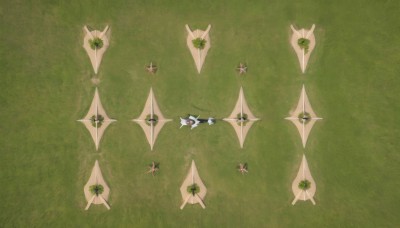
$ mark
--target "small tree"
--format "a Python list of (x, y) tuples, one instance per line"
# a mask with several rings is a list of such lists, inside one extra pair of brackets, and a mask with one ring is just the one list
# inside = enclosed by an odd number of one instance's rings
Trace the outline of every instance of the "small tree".
[(304, 191), (309, 189), (311, 186), (311, 182), (306, 179), (305, 179), (301, 181), (298, 186), (300, 189), (304, 190)]
[(93, 50), (102, 48), (103, 46), (103, 40), (101, 38), (97, 37), (93, 38), (95, 39), (90, 39), (89, 42), (90, 46)]
[(298, 117), (300, 122), (302, 123), (304, 122), (305, 124), (309, 122), (311, 120), (311, 116), (310, 114), (306, 112), (303, 112), (299, 114)]
[(101, 185), (93, 185), (89, 187), (90, 192), (94, 195), (95, 193), (96, 195), (97, 196), (103, 193), (104, 189), (105, 188)]
[(302, 38), (298, 39), (298, 44), (302, 50), (303, 48), (306, 53), (308, 52), (310, 40), (309, 40), (305, 38)]
[(104, 117), (101, 115), (93, 115), (90, 119), (93, 127), (96, 127), (96, 122), (97, 124), (98, 129), (100, 126), (101, 128), (101, 126), (104, 121)]
[(240, 126), (242, 122), (244, 127), (249, 120), (248, 119), (248, 115), (244, 113), (240, 114), (242, 113), (238, 113), (237, 116), (237, 124)]
[(193, 196), (198, 193), (200, 192), (200, 187), (195, 183), (187, 187), (187, 192), (192, 194)]
[(204, 49), (205, 46), (207, 41), (205, 39), (197, 38), (193, 40), (192, 41), (192, 42), (195, 48), (200, 49), (200, 50)]
[(237, 116), (237, 120), (240, 121), (240, 120), (243, 121), (247, 121), (248, 119), (248, 115), (245, 113), (238, 113)]
[(156, 127), (159, 118), (158, 117), (157, 115), (153, 114), (153, 118), (152, 119), (150, 114), (148, 114), (145, 119), (146, 120), (146, 124), (150, 126), (152, 122), (154, 127), (155, 125)]

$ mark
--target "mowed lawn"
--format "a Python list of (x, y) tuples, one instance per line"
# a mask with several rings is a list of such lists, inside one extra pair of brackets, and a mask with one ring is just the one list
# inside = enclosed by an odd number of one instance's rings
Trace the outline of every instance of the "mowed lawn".
[[(400, 63), (399, 28), (400, 1), (262, 1), (225, 0), (213, 1), (56, 1), (0, 0), (0, 7), (0, 144), (0, 227), (333, 227), (400, 227), (400, 179), (400, 139)], [(82, 47), (83, 37), (82, 27), (86, 24), (101, 30), (108, 24), (111, 28), (111, 42), (99, 70), (101, 100), (109, 116), (118, 120), (106, 130), (98, 152), (84, 125), (76, 121), (84, 116), (89, 108), (95, 88), (91, 81), (94, 75), (89, 59)], [(162, 112), (174, 121), (165, 125), (151, 151), (141, 128), (130, 120), (140, 115), (149, 92), (152, 86)], [(316, 114), (324, 119), (315, 124), (305, 149), (293, 124), (284, 119), (297, 104), (303, 83)], [(232, 127), (219, 119), (229, 116), (234, 106), (242, 85), (250, 108), (261, 120), (252, 126), (242, 150)], [(305, 75), (301, 74), (297, 58), (289, 43), (290, 24), (309, 29), (314, 22), (317, 45), (313, 52)], [(109, 212), (104, 206), (93, 206), (87, 212), (83, 188), (97, 159), (111, 191)], [(179, 188), (187, 173), (193, 158), (208, 191), (205, 199), (206, 211), (198, 205), (187, 205), (183, 211), (179, 209), (182, 202)], [(200, 76), (186, 45), (185, 23), (204, 30), (211, 23), (211, 47)], [(290, 205), (293, 199), (291, 184), (297, 173), (304, 152), (317, 185), (314, 207), (310, 201)], [(215, 126), (201, 126), (196, 129), (179, 128), (179, 117), (189, 113), (218, 119)], [(160, 172), (154, 177), (145, 173), (151, 160), (160, 162)], [(248, 63), (248, 74), (241, 78), (234, 70), (240, 61)], [(144, 66), (154, 60), (160, 68), (155, 76), (145, 73)], [(250, 174), (242, 176), (234, 168), (240, 162), (248, 162)]]

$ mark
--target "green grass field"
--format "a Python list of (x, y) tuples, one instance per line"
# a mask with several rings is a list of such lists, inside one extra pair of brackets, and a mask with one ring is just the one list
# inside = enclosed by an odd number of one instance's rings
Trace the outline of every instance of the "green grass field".
[[(307, 227), (400, 227), (399, 167), (400, 131), (400, 69), (399, 22), (400, 6), (399, 1), (315, 1), (262, 1), (225, 0), (213, 1), (162, 1), (158, 0), (118, 1), (55, 1), (1, 0), (0, 5), (0, 121), (0, 227)], [(82, 45), (83, 35), (82, 27), (86, 24), (102, 30), (106, 24), (111, 25), (111, 42), (99, 70), (99, 90), (103, 105), (110, 117), (119, 120), (107, 129), (97, 153), (87, 130), (77, 120), (85, 115), (90, 105), (95, 88), (90, 79), (95, 75)], [(253, 125), (241, 150), (232, 126), (222, 121), (211, 127), (203, 126), (191, 131), (187, 128), (179, 129), (178, 117), (190, 113), (221, 118), (229, 116), (234, 106), (242, 85), (251, 110), (262, 120)], [(162, 112), (174, 121), (164, 126), (151, 153), (141, 127), (130, 121), (141, 113), (151, 86), (153, 88)], [(303, 82), (315, 112), (324, 119), (316, 124), (304, 150), (298, 133), (293, 124), (284, 119), (297, 103)], [(302, 75), (294, 52), (289, 43), (291, 23), (301, 27), (309, 27), (315, 22), (317, 45), (311, 56), (306, 74)], [(193, 158), (208, 189), (205, 211), (198, 205), (187, 205), (183, 212), (179, 208), (182, 201), (179, 189)], [(97, 158), (111, 190), (110, 212), (103, 206), (93, 206), (87, 212), (83, 188)], [(185, 23), (203, 29), (212, 24), (210, 49), (202, 72), (199, 76), (186, 44)], [(317, 185), (316, 205), (300, 201), (293, 207), (291, 185), (297, 173), (304, 152)], [(154, 160), (162, 163), (157, 177), (145, 174), (148, 164)], [(243, 79), (233, 70), (240, 61), (248, 62), (249, 72)], [(143, 68), (150, 60), (158, 62), (159, 72), (152, 77)], [(249, 175), (243, 176), (234, 169), (238, 162), (249, 162)]]

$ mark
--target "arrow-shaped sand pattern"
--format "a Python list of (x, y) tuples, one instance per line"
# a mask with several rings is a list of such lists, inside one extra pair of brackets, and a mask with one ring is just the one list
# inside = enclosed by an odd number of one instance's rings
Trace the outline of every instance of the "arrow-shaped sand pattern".
[[(206, 57), (207, 53), (211, 46), (209, 32), (211, 28), (211, 25), (208, 25), (206, 31), (198, 30), (198, 29), (193, 31), (190, 29), (188, 25), (185, 25), (186, 29), (188, 33), (187, 40), (187, 45), (190, 51), (195, 62), (198, 73), (200, 73)], [(206, 43), (204, 49), (198, 49), (194, 46), (192, 41), (196, 39), (197, 38), (206, 39)]]
[[(103, 56), (109, 45), (109, 41), (110, 33), (109, 26), (105, 26), (107, 27), (101, 32), (97, 30), (91, 31), (90, 32), (86, 25), (83, 29), (85, 33), (85, 34), (83, 46), (87, 53), (90, 59), (92, 66), (94, 70), (95, 74), (97, 74)], [(96, 37), (100, 38), (103, 42), (103, 46), (99, 49), (97, 49), (97, 48), (93, 50), (90, 45), (89, 40), (96, 38)]]
[[(304, 28), (299, 30), (296, 30), (293, 25), (291, 25), (291, 29), (293, 32), (291, 39), (291, 44), (295, 51), (299, 61), (302, 73), (305, 73), (306, 68), (311, 54), (315, 47), (315, 38), (314, 33), (315, 25), (313, 24), (310, 30), (305, 30)], [(298, 40), (302, 38), (304, 38), (309, 40), (309, 47), (307, 52), (298, 45)]]
[[(88, 202), (86, 207), (85, 210), (88, 210), (91, 204), (104, 204), (107, 209), (111, 209), (108, 203), (107, 202), (109, 198), (110, 190), (103, 177), (97, 160), (96, 160), (95, 164), (92, 170), (90, 177), (88, 181), (84, 187), (84, 191), (85, 197), (87, 201)], [(90, 191), (90, 186), (94, 186), (92, 185), (102, 185), (103, 187), (103, 191), (102, 193), (98, 195), (94, 194)]]
[[(316, 190), (316, 184), (311, 174), (305, 155), (303, 155), (302, 161), (297, 175), (295, 179), (292, 184), (292, 191), (295, 197), (294, 201), (293, 199), (292, 205), (293, 205), (299, 200), (305, 201), (307, 200), (311, 200), (311, 201), (314, 205), (316, 204), (313, 198), (315, 194)], [(300, 182), (306, 180), (310, 182), (310, 188), (305, 190), (299, 188), (299, 186)]]
[[(181, 195), (182, 195), (183, 203), (179, 209), (183, 209), (187, 203), (191, 204), (195, 204), (198, 203), (203, 207), (201, 208), (205, 209), (204, 199), (207, 192), (207, 190), (199, 175), (197, 168), (195, 164), (194, 160), (192, 160), (191, 166), (187, 175), (180, 189)], [(197, 184), (200, 188), (199, 192), (193, 195), (187, 191), (187, 187), (193, 185), (193, 184)]]

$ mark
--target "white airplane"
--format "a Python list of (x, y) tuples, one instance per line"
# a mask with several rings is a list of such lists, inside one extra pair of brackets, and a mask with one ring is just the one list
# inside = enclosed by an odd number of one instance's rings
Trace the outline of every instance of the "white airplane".
[(207, 119), (199, 119), (199, 116), (195, 117), (191, 115), (190, 115), (186, 118), (181, 118), (180, 116), (181, 129), (184, 126), (190, 126), (191, 128), (192, 129), (196, 127), (201, 123), (206, 123), (206, 122), (210, 125), (214, 124), (215, 123), (215, 119), (211, 117)]

